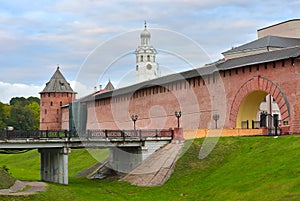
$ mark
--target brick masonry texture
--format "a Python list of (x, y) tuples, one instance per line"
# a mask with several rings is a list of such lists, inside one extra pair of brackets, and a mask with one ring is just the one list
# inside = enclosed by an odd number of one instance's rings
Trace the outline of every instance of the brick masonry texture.
[[(109, 98), (88, 102), (88, 108), (87, 129), (133, 129), (133, 123), (130, 116), (133, 114), (138, 114), (138, 119), (136, 123), (137, 128), (142, 129), (165, 129), (177, 127), (177, 120), (173, 112), (181, 110), (183, 115), (180, 119), (181, 126), (185, 129), (198, 129), (213, 128), (215, 124), (211, 116), (217, 112), (220, 116), (219, 124), (225, 128), (235, 128), (237, 115), (241, 103), (247, 95), (255, 91), (264, 91), (272, 95), (279, 106), (283, 121), (286, 120), (290, 123), (292, 133), (300, 133), (300, 113), (299, 84), (300, 62), (297, 58), (292, 65), (291, 59), (288, 59), (275, 62), (249, 66), (219, 72), (212, 75), (195, 77), (187, 80), (180, 80), (160, 86), (153, 86), (138, 90), (131, 94), (117, 95)], [(284, 61), (285, 65), (281, 66)]]

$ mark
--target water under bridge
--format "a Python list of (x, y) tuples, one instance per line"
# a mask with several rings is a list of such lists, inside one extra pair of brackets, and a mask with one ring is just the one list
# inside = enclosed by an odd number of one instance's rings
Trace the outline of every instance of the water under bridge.
[(75, 131), (61, 130), (52, 131), (48, 130), (37, 130), (31, 131), (25, 130), (4, 130), (0, 131), (0, 153), (18, 153), (21, 151), (33, 149), (38, 149), (40, 156), (40, 170), (41, 180), (46, 181), (63, 184), (68, 184), (68, 156), (71, 152), (71, 149), (86, 148), (110, 148), (109, 163), (110, 167), (119, 172), (127, 173), (134, 169), (139, 164), (158, 149), (173, 140), (174, 130), (170, 129), (168, 130), (89, 130), (78, 132)]

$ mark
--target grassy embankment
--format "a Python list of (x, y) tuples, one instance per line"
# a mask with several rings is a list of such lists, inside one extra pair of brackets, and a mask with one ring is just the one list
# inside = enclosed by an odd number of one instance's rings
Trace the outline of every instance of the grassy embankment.
[[(17, 197), (0, 196), (0, 200), (61, 200), (65, 201), (72, 200), (223, 200), (300, 200), (300, 136), (286, 136), (278, 138), (266, 137), (233, 137), (221, 138), (215, 148), (208, 157), (202, 160), (198, 159), (199, 152), (203, 139), (199, 139), (195, 140), (183, 157), (180, 158), (173, 174), (166, 184), (160, 187), (138, 187), (122, 182), (114, 180), (90, 181), (86, 179), (78, 178), (74, 178), (74, 175), (96, 162), (86, 150), (73, 150), (69, 157), (70, 184), (66, 186), (55, 184), (49, 184), (46, 192), (24, 197)], [(18, 155), (0, 155), (0, 166), (7, 165), (14, 176), (19, 179), (24, 180), (39, 180), (39, 156), (37, 151), (31, 151), (27, 153)]]
[(15, 180), (15, 178), (14, 178), (10, 175), (9, 171), (4, 164), (1, 168), (0, 166), (0, 189), (6, 189), (10, 187), (14, 184)]

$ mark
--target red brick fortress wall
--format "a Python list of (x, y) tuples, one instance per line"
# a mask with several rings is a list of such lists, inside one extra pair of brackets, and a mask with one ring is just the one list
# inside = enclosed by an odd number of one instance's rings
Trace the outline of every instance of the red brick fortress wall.
[(270, 94), (275, 98), (280, 110), (283, 119), (288, 121), (291, 127), (291, 132), (296, 133), (300, 133), (300, 85), (299, 81), (300, 63), (299, 59), (285, 59), (272, 62), (256, 64), (217, 72), (209, 75), (201, 76), (199, 75), (185, 80), (181, 79), (174, 82), (156, 86), (145, 86), (132, 92), (123, 94), (114, 94), (108, 98), (88, 102), (88, 108), (87, 129), (133, 129), (133, 124), (131, 117), (132, 113), (138, 115), (138, 119), (136, 123), (137, 128), (150, 129), (158, 129), (162, 128), (167, 129), (177, 127), (177, 119), (174, 114), (175, 111), (182, 111), (182, 116), (180, 119), (180, 126), (186, 129), (197, 129), (214, 128), (215, 123), (212, 117), (215, 114), (219, 114), (220, 118), (218, 123), (220, 127), (229, 128), (235, 128), (237, 114), (241, 103), (246, 96), (250, 93), (257, 90), (266, 92)]

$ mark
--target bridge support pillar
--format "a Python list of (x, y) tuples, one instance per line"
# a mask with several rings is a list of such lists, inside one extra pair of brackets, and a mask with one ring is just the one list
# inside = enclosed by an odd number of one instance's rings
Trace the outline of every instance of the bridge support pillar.
[(150, 140), (144, 142), (143, 146), (137, 147), (118, 147), (110, 148), (109, 163), (112, 169), (118, 172), (124, 173), (128, 173), (132, 171), (135, 168), (144, 160), (152, 154), (157, 150), (169, 143), (171, 141), (162, 141)]
[(55, 183), (64, 184), (68, 184), (68, 155), (70, 152), (70, 148), (66, 148), (59, 149), (55, 148), (51, 149), (47, 148), (47, 149), (40, 148), (39, 150), (40, 154), (40, 176), (42, 181), (46, 181)]
[(135, 168), (138, 164), (142, 162), (142, 151), (140, 147), (113, 147), (115, 148), (110, 148), (109, 162), (113, 170), (123, 173), (128, 173)]

